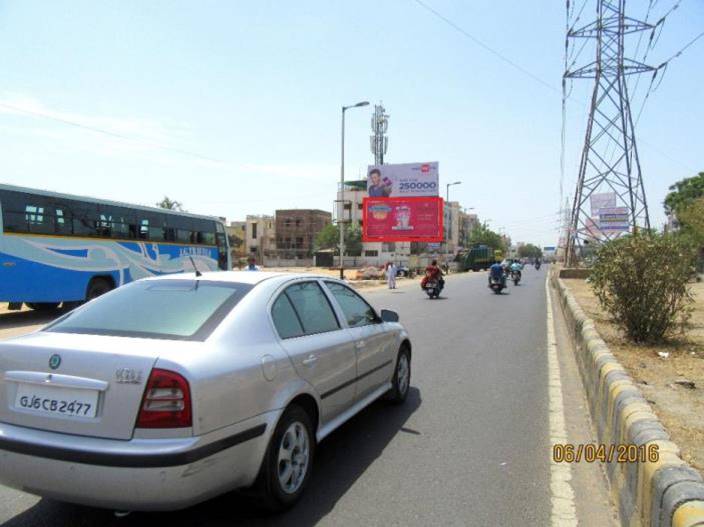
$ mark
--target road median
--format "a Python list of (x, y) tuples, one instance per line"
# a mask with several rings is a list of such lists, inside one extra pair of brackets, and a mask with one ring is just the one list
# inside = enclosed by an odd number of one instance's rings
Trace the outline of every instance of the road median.
[(633, 380), (616, 358), (598, 332), (594, 323), (585, 313), (563, 280), (553, 272), (551, 282), (558, 295), (560, 304), (569, 332), (574, 340), (576, 357), (599, 442), (604, 444), (629, 445), (646, 448), (657, 445), (657, 460), (641, 460), (620, 464), (616, 458), (605, 465), (612, 496), (617, 505), (622, 524), (655, 527), (685, 527), (704, 526), (704, 483), (700, 474), (680, 458), (680, 451)]

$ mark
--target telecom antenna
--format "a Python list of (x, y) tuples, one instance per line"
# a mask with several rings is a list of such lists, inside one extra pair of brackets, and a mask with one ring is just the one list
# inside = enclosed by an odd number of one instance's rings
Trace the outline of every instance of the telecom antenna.
[(375, 110), (371, 120), (371, 128), (374, 135), (370, 136), (370, 145), (371, 151), (374, 155), (375, 165), (382, 165), (384, 162), (384, 157), (387, 151), (388, 143), (388, 137), (385, 136), (388, 128), (388, 121), (389, 115), (386, 114), (383, 106), (380, 104), (375, 106)]
[[(566, 251), (567, 266), (574, 265), (586, 246), (616, 237), (625, 232), (634, 232), (640, 228), (650, 229), (650, 223), (626, 80), (628, 76), (651, 72), (657, 69), (624, 56), (625, 37), (652, 29), (656, 26), (625, 16), (625, 0), (596, 0), (597, 19), (581, 28), (567, 30), (567, 39), (594, 39), (596, 43), (596, 60), (573, 70), (566, 67), (564, 79), (595, 79), (576, 189), (571, 212)], [(605, 228), (601, 225), (598, 211), (591, 210), (592, 196), (597, 193), (608, 194), (613, 202), (607, 205), (612, 218), (620, 216), (622, 224)]]

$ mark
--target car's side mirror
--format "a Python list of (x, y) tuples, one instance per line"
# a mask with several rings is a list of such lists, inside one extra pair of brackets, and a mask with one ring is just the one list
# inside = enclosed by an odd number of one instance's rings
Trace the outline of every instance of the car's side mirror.
[(399, 315), (395, 311), (384, 309), (382, 309), (380, 313), (381, 318), (383, 322), (398, 322), (399, 320)]

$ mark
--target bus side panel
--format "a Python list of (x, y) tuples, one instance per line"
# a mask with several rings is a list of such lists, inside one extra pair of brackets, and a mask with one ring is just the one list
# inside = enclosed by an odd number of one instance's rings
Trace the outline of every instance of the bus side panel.
[(114, 285), (118, 287), (133, 280), (156, 275), (192, 271), (194, 263), (201, 272), (218, 270), (218, 253), (216, 247), (153, 243), (146, 241), (127, 241), (5, 234), (0, 240), (0, 301), (13, 302), (52, 302), (84, 300), (90, 280), (94, 277), (111, 277)]
[[(88, 284), (93, 276), (97, 276), (95, 272), (64, 269), (0, 253), (0, 261), (2, 265), (0, 269), (0, 301), (15, 302), (45, 302), (80, 301), (85, 299)], [(119, 271), (107, 271), (98, 274), (102, 276), (110, 276), (116, 284), (119, 279)]]

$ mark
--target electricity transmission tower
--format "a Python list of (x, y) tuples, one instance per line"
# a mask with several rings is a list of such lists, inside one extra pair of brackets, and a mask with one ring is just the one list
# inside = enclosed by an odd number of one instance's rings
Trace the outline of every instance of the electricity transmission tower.
[(384, 156), (386, 153), (388, 145), (388, 137), (385, 136), (388, 128), (388, 121), (389, 115), (385, 114), (385, 109), (380, 105), (375, 105), (375, 110), (371, 120), (371, 128), (374, 134), (375, 135), (370, 136), (370, 145), (371, 151), (374, 155), (375, 165), (382, 165), (384, 162)]
[[(625, 0), (596, 0), (597, 19), (581, 27), (568, 29), (567, 40), (592, 39), (596, 42), (596, 56), (594, 61), (572, 70), (566, 64), (565, 79), (594, 79), (591, 106), (579, 168), (578, 179), (571, 212), (566, 251), (567, 265), (573, 265), (588, 245), (642, 228), (650, 228), (649, 216), (637, 148), (627, 83), (628, 76), (651, 72), (657, 69), (625, 56), (625, 42), (627, 36), (654, 29), (651, 24), (625, 16)], [(620, 220), (607, 227), (600, 225), (599, 211), (590, 210), (594, 193), (609, 194), (606, 212)]]

